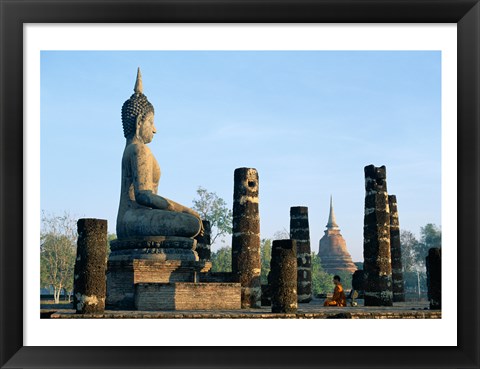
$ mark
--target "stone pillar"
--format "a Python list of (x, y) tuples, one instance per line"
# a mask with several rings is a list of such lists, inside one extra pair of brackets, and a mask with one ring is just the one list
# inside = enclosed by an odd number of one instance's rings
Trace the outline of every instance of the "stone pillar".
[(398, 213), (396, 195), (389, 195), (388, 198), (390, 214), (390, 244), (391, 258), (392, 272), (393, 294), (393, 302), (404, 302), (405, 300), (404, 284), (402, 262), (402, 257), (400, 239), (400, 231)]
[(377, 167), (370, 165), (365, 167), (365, 186), (366, 190), (364, 224), (364, 262), (365, 284), (365, 306), (392, 306), (393, 301), (392, 270), (390, 248), (390, 215), (388, 199), (386, 176), (386, 170), (385, 166)]
[(430, 248), (426, 260), (427, 281), (428, 291), (428, 296), (430, 303), (430, 309), (434, 309), (437, 310), (441, 309), (441, 248)]
[(105, 308), (106, 286), (107, 239), (107, 221), (100, 219), (88, 219), (83, 218), (78, 220), (77, 225), (78, 234), (77, 247), (77, 255), (74, 270), (74, 306), (77, 313), (102, 313)]
[(196, 238), (197, 242), (196, 251), (199, 257), (199, 260), (210, 261), (211, 257), (211, 227), (210, 222), (206, 220), (202, 220), (203, 225), (204, 229), (204, 235), (202, 236), (198, 235)]
[(236, 281), (241, 284), (241, 294), (242, 308), (257, 308), (261, 307), (261, 281), (260, 277), (261, 267), (260, 243), (259, 192), (259, 180), (257, 170), (252, 168), (237, 168), (234, 173), (233, 217), (232, 254), (232, 273)]
[(308, 214), (308, 207), (299, 206), (290, 208), (290, 238), (296, 241), (297, 269), (297, 287), (298, 303), (309, 303), (312, 299), (312, 267), (310, 241)]
[(364, 291), (365, 287), (365, 280), (364, 271), (362, 270), (357, 270), (353, 273), (352, 278), (352, 289), (356, 290), (357, 291)]
[(297, 300), (297, 259), (296, 250), (297, 248), (295, 240), (276, 240), (272, 242), (271, 274), (271, 297), (272, 313), (296, 313), (298, 305)]
[[(264, 306), (271, 306), (271, 286), (268, 282), (267, 284), (262, 284), (261, 287), (261, 305)], [(269, 274), (270, 276), (270, 271)]]

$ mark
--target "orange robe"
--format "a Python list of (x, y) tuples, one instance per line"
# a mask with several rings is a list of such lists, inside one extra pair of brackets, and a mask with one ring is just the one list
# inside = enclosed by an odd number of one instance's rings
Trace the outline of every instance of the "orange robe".
[(342, 287), (340, 284), (335, 286), (334, 293), (332, 298), (325, 301), (324, 306), (331, 306), (346, 307), (346, 297)]

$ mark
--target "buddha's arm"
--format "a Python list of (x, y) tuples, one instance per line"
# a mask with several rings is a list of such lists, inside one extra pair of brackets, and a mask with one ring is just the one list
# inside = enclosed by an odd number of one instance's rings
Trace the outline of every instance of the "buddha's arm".
[(196, 217), (201, 220), (200, 216), (197, 212), (190, 208), (177, 203), (172, 200), (166, 198), (162, 198), (167, 201), (170, 207), (166, 210), (169, 210), (177, 212), (187, 213), (192, 215)]
[(152, 183), (153, 159), (147, 148), (143, 145), (132, 145), (131, 147), (130, 162), (132, 171), (135, 200), (138, 204), (155, 209), (170, 210), (168, 201), (162, 197), (155, 194), (154, 191), (154, 184)]
[(192, 215), (201, 220), (199, 214), (192, 209), (189, 208), (177, 203), (172, 200), (163, 197), (155, 194), (153, 194), (151, 190), (140, 190), (135, 192), (135, 196), (137, 203), (151, 208), (165, 210), (175, 212), (187, 213)]
[(153, 160), (147, 148), (141, 145), (135, 145), (131, 161), (133, 177), (133, 182), (136, 202), (141, 205), (157, 209), (186, 213), (190, 214), (201, 220), (201, 219), (198, 213), (191, 209), (154, 193), (154, 185), (152, 182)]

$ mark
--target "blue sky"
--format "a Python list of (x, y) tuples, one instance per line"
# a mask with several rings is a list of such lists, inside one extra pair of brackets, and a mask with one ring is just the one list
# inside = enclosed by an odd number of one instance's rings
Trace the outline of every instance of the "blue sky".
[(141, 68), (145, 95), (154, 106), (157, 133), (150, 147), (163, 170), (158, 193), (190, 207), (199, 185), (215, 192), (231, 206), (233, 193), (233, 171), (239, 167), (254, 167), (260, 172), (261, 237), (272, 237), (275, 232), (289, 227), (289, 210), (291, 206), (309, 206), (312, 251), (316, 251), (328, 218), (329, 197), (332, 193), (337, 220), (354, 260), (362, 261), (364, 182), (363, 167), (370, 164), (387, 166), (388, 192), (397, 196), (401, 228), (418, 234), (419, 228), (427, 223), (441, 224), (441, 53), (434, 51), (147, 51), (90, 51), (43, 51), (41, 57), (41, 209), (53, 213), (67, 211), (79, 217), (107, 218), (110, 232), (114, 232), (120, 190), (121, 158), (125, 143), (120, 114), (122, 104), (133, 92), (137, 66)]

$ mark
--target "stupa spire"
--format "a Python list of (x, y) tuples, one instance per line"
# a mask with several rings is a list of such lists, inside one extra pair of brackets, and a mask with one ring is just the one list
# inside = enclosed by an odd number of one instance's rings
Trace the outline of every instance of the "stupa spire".
[(324, 236), (319, 240), (319, 249), (318, 254), (320, 258), (323, 269), (330, 274), (336, 274), (344, 272), (351, 274), (357, 269), (356, 265), (353, 262), (350, 254), (348, 251), (345, 239), (343, 238), (337, 225), (333, 208), (333, 201), (331, 195), (330, 200), (330, 210), (329, 217)]
[(138, 66), (137, 72), (137, 76), (135, 84), (134, 91), (137, 94), (143, 94), (143, 86), (141, 72), (139, 67)]
[(326, 226), (329, 229), (338, 229), (338, 225), (337, 225), (333, 208), (332, 194), (330, 197), (330, 209), (328, 222)]

